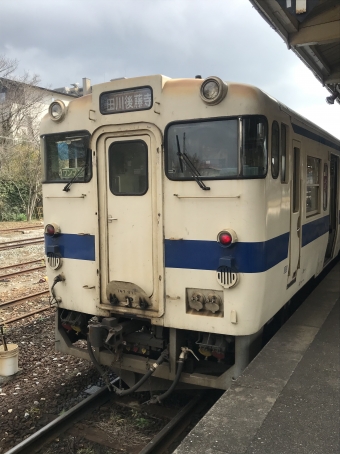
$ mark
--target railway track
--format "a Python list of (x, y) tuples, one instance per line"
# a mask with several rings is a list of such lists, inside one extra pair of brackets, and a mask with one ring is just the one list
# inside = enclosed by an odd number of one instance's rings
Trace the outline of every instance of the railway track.
[(36, 238), (21, 240), (4, 242), (0, 244), (0, 251), (3, 250), (13, 249), (17, 248), (21, 248), (29, 245), (43, 243), (44, 241), (44, 237), (36, 237)]
[[(112, 393), (110, 393), (107, 387), (103, 387), (67, 411), (11, 449), (5, 454), (31, 454), (40, 450), (43, 448), (48, 449), (46, 445), (67, 431), (72, 434), (76, 423), (83, 420), (99, 407), (108, 402), (119, 404), (119, 397), (115, 402), (116, 396)], [(182, 408), (171, 419), (150, 442), (139, 451), (139, 454), (158, 454), (165, 453), (168, 448), (174, 444), (192, 421), (192, 417), (198, 412), (207, 411), (215, 401), (207, 400), (204, 393), (198, 393)], [(123, 452), (137, 454), (136, 446), (130, 450), (125, 448)], [(99, 435), (96, 440), (97, 444), (104, 446)], [(82, 437), (87, 438), (86, 433)], [(118, 377), (114, 382), (119, 380)]]
[(1, 303), (0, 304), (0, 309), (2, 309), (6, 307), (12, 306), (16, 304), (20, 304), (21, 302), (41, 296), (49, 294), (49, 290), (45, 290), (43, 291), (31, 294), (12, 300)]
[[(0, 309), (4, 309), (8, 307), (16, 305), (28, 300), (50, 294), (48, 290), (42, 290), (44, 291), (37, 292), (22, 296), (18, 298), (0, 303)], [(44, 311), (50, 309), (50, 305), (46, 307), (42, 308), (22, 314), (19, 316), (4, 320), (1, 323), (8, 325), (9, 324), (31, 316)], [(19, 275), (23, 274), (27, 274), (33, 271), (46, 269), (45, 265), (35, 267), (14, 272), (0, 275), (0, 282), (9, 278)], [(43, 259), (34, 260), (17, 264), (10, 265), (0, 268), (0, 272), (11, 269), (19, 268), (28, 265), (36, 263), (41, 263)]]
[[(43, 265), (42, 266), (30, 268), (25, 270), (21, 270), (16, 272), (5, 274), (0, 275), (0, 282), (1, 280), (1, 279), (13, 277), (18, 275), (25, 274), (29, 273), (33, 271), (45, 269), (46, 267), (47, 266)], [(0, 270), (1, 272), (1, 268)]]
[(46, 307), (38, 309), (34, 311), (31, 311), (22, 315), (8, 319), (1, 321), (1, 324), (5, 326), (15, 322), (32, 316), (37, 314), (51, 309), (51, 307), (50, 306), (46, 306)]
[(8, 229), (0, 229), (0, 233), (9, 233), (17, 231), (24, 231), (38, 229), (43, 229), (43, 226), (41, 225), (38, 225), (34, 226), (20, 227)]
[(27, 265), (39, 262), (41, 262), (45, 259), (42, 258), (40, 259), (34, 260), (26, 262), (18, 263), (19, 264), (8, 265), (4, 267), (0, 267), (0, 272), (4, 270), (10, 269), (13, 268), (21, 267)]
[[(0, 304), (0, 310), (19, 304), (25, 301), (46, 295), (46, 297), (49, 293), (48, 289), (43, 291), (32, 294), (27, 295), (10, 301), (6, 301)], [(1, 324), (7, 325), (32, 316), (41, 312), (43, 312), (51, 309), (50, 304), (48, 306), (24, 313), (12, 318), (6, 319), (1, 321)]]

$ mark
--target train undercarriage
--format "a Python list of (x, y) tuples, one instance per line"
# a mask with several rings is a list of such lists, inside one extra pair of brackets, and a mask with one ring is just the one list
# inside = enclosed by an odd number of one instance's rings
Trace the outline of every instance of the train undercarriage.
[(155, 361), (163, 355), (165, 359), (155, 369), (146, 383), (139, 387), (137, 391), (154, 390), (161, 390), (169, 388), (169, 383), (174, 381), (178, 372), (178, 365), (183, 361), (183, 365), (177, 387), (181, 388), (198, 387), (222, 389), (228, 389), (233, 378), (237, 378), (261, 348), (262, 338), (262, 330), (252, 335), (244, 336), (228, 336), (220, 334), (199, 332), (151, 325), (150, 320), (118, 317), (93, 317), (87, 314), (62, 309), (58, 309), (56, 319), (56, 350), (65, 353), (90, 360), (89, 347), (94, 355), (92, 359), (96, 366), (104, 365), (109, 367), (130, 387), (134, 387), (147, 372), (154, 367)]

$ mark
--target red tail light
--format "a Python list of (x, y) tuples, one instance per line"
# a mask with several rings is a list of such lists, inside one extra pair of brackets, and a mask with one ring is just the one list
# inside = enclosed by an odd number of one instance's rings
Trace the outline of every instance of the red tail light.
[(219, 236), (219, 242), (224, 245), (230, 245), (232, 242), (232, 236), (228, 233), (221, 233)]
[(51, 223), (46, 225), (44, 231), (46, 235), (51, 236), (56, 236), (60, 233), (60, 229), (59, 226), (53, 223)]
[(50, 236), (53, 236), (55, 233), (55, 229), (52, 225), (48, 224), (45, 229), (45, 233)]
[(235, 231), (231, 229), (226, 229), (222, 231), (217, 235), (217, 241), (223, 246), (227, 247), (236, 242), (237, 240), (237, 236)]

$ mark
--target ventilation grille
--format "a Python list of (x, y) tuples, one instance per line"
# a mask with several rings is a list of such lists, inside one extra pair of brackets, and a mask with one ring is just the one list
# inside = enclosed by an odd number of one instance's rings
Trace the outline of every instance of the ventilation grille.
[(47, 258), (48, 265), (54, 270), (58, 270), (61, 266), (62, 264), (62, 260), (60, 256), (56, 254), (52, 253), (48, 253)]
[(226, 288), (230, 288), (236, 285), (238, 281), (239, 277), (239, 274), (230, 268), (224, 266), (217, 269), (217, 280), (222, 287)]

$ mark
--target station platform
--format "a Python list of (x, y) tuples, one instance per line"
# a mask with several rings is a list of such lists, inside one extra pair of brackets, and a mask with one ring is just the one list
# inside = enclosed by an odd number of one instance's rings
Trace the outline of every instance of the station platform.
[(338, 262), (320, 284), (249, 365), (246, 369), (181, 443), (174, 453), (179, 454), (199, 453), (212, 454), (335, 454), (340, 452), (340, 357), (339, 338), (340, 302), (340, 263)]

